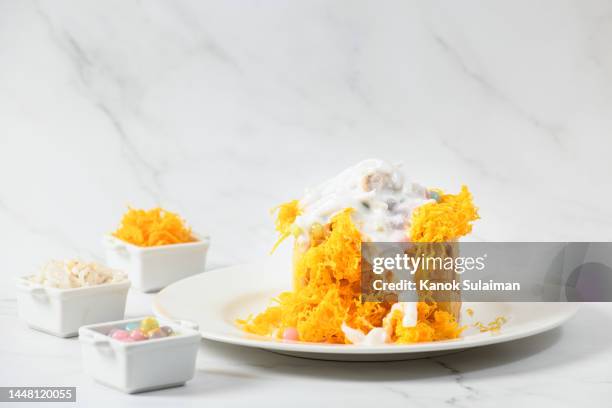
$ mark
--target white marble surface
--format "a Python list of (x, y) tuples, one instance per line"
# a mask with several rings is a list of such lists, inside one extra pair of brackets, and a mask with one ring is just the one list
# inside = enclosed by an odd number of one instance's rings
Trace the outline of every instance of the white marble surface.
[[(586, 402), (599, 407), (612, 398), (611, 306), (587, 305), (565, 328), (535, 338), (431, 360), (385, 364), (335, 364), (296, 359), (203, 342), (197, 378), (185, 388), (130, 397), (102, 388), (81, 375), (77, 341), (57, 339), (26, 329), (16, 318), (12, 278), (31, 272), (46, 258), (75, 256), (101, 260), (100, 236), (114, 228), (127, 204), (143, 207), (159, 204), (182, 213), (198, 231), (212, 234), (211, 268), (241, 262), (266, 254), (275, 237), (267, 209), (358, 160), (372, 156), (405, 162), (408, 174), (423, 184), (451, 189), (469, 184), (483, 215), (473, 234), (478, 240), (610, 240), (612, 236), (612, 46), (612, 4), (608, 1), (253, 1), (0, 1), (0, 260), (0, 317), (5, 334), (0, 339), (0, 385), (78, 385), (81, 402), (156, 405), (197, 401), (216, 405), (312, 405), (313, 401), (466, 406), (508, 405), (573, 406)], [(146, 313), (149, 300), (144, 296), (131, 296), (128, 314)]]

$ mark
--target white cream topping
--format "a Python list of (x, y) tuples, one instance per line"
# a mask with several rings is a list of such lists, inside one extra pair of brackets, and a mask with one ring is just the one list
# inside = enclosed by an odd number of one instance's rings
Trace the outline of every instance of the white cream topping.
[(53, 260), (48, 262), (40, 269), (38, 274), (29, 278), (30, 282), (37, 283), (45, 286), (66, 289), (93, 286), (110, 283), (121, 282), (127, 279), (126, 275), (120, 271), (111, 269), (92, 262), (84, 262), (76, 260)]
[(375, 328), (371, 329), (367, 335), (360, 330), (354, 329), (343, 323), (341, 327), (342, 330), (347, 339), (353, 344), (358, 345), (381, 345), (387, 343), (387, 333), (386, 329), (382, 328)]
[(419, 206), (434, 201), (427, 197), (427, 189), (415, 183), (406, 182), (404, 176), (399, 167), (377, 159), (369, 159), (343, 171), (335, 177), (314, 188), (306, 190), (304, 197), (299, 201), (302, 214), (296, 218), (295, 224), (302, 231), (297, 241), (302, 244), (308, 244), (308, 233), (314, 224), (327, 224), (335, 214), (347, 208), (354, 208), (352, 218), (365, 240), (376, 242), (407, 242), (412, 212)]
[(402, 324), (405, 327), (411, 327), (416, 325), (418, 316), (416, 302), (396, 302), (392, 307), (387, 316), (391, 316), (395, 310), (399, 310), (403, 313)]
[(341, 328), (345, 336), (352, 344), (359, 345), (381, 345), (389, 342), (388, 333), (390, 329), (390, 318), (395, 310), (399, 310), (403, 313), (402, 324), (405, 327), (411, 327), (417, 325), (417, 313), (416, 302), (399, 302), (394, 304), (388, 314), (383, 320), (383, 327), (379, 328), (374, 328), (366, 334), (360, 330), (349, 327), (346, 323), (342, 324)]

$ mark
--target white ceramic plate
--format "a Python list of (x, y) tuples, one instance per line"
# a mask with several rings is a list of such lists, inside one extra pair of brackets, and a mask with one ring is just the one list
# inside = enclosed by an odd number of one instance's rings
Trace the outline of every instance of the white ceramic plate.
[(269, 350), (279, 353), (315, 359), (356, 361), (382, 361), (410, 359), (443, 354), (463, 349), (505, 342), (534, 335), (557, 327), (574, 315), (580, 305), (575, 303), (464, 303), (463, 310), (471, 307), (474, 311), (473, 318), (462, 313), (462, 323), (470, 325), (478, 321), (487, 323), (502, 315), (508, 320), (499, 333), (482, 333), (472, 327), (465, 331), (462, 338), (455, 340), (404, 345), (359, 346), (280, 341), (265, 337), (246, 334), (235, 325), (235, 320), (263, 310), (270, 303), (270, 299), (291, 287), (291, 270), (286, 263), (272, 262), (263, 262), (256, 264), (234, 266), (200, 274), (177, 282), (167, 287), (157, 294), (153, 302), (154, 313), (161, 317), (176, 320), (189, 320), (198, 324), (203, 338), (226, 343)]

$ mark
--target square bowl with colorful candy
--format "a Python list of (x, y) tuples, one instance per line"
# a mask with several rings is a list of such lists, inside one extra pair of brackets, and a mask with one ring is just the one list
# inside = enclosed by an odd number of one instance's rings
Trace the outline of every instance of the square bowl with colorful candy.
[(144, 292), (153, 292), (159, 290), (176, 281), (204, 271), (207, 254), (211, 238), (194, 233), (177, 214), (158, 208), (147, 210), (142, 210), (130, 208), (123, 217), (120, 227), (113, 233), (105, 237), (104, 243), (106, 248), (106, 260), (109, 265), (126, 271), (134, 287)]
[(81, 345), (84, 371), (98, 382), (128, 393), (134, 393), (182, 385), (194, 377), (197, 353), (201, 337), (196, 326), (188, 322), (177, 322), (157, 319), (152, 317), (144, 317), (81, 327), (78, 332)]
[(124, 318), (125, 305), (130, 282), (124, 273), (92, 262), (84, 262), (77, 260), (54, 260), (45, 264), (37, 274), (19, 278), (17, 282), (18, 315), (31, 327), (61, 337), (77, 336), (79, 326)]

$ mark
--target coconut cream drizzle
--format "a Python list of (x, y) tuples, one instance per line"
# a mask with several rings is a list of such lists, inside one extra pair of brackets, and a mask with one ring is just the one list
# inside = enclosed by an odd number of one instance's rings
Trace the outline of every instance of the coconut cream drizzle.
[(416, 302), (399, 302), (394, 304), (388, 314), (383, 320), (383, 327), (379, 328), (373, 328), (366, 334), (360, 330), (349, 327), (346, 323), (342, 324), (341, 328), (345, 336), (352, 344), (359, 345), (381, 345), (391, 342), (388, 336), (388, 334), (391, 330), (390, 326), (391, 322), (390, 318), (397, 309), (403, 313), (402, 324), (405, 327), (411, 327), (417, 325), (417, 313)]
[(343, 323), (342, 330), (347, 339), (353, 344), (358, 345), (381, 345), (387, 343), (388, 336), (385, 328), (374, 328), (369, 331), (367, 335), (360, 330), (354, 329)]
[(308, 245), (308, 234), (313, 225), (318, 224), (323, 225), (328, 223), (335, 214), (347, 208), (354, 209), (352, 217), (355, 224), (362, 234), (364, 240), (375, 242), (403, 242), (409, 239), (408, 234), (412, 212), (419, 206), (434, 201), (428, 198), (426, 188), (418, 184), (406, 181), (400, 167), (377, 159), (369, 159), (361, 162), (316, 187), (306, 190), (304, 197), (299, 201), (302, 214), (296, 218), (295, 225), (302, 231), (298, 237), (298, 243)]

